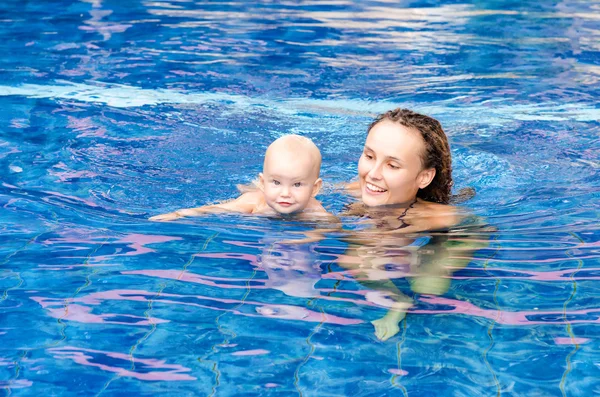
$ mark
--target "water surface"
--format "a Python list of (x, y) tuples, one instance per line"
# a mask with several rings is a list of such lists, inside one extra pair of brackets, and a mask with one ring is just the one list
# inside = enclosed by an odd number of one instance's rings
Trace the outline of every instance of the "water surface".
[[(0, 193), (0, 386), (6, 395), (144, 394), (356, 396), (591, 395), (598, 392), (599, 306), (599, 152), (600, 4), (592, 1), (548, 1), (534, 4), (508, 1), (366, 1), (238, 2), (57, 0), (30, 2), (7, 0), (0, 5)], [(234, 197), (237, 183), (248, 183), (260, 170), (265, 146), (284, 133), (300, 133), (313, 139), (323, 152), (324, 205), (337, 215), (351, 199), (334, 190), (333, 185), (353, 178), (368, 122), (377, 114), (397, 106), (408, 107), (440, 119), (451, 141), (456, 188), (474, 187), (478, 194), (463, 205), (498, 230), (488, 234), (469, 229), (454, 237), (461, 243), (482, 243), (474, 253), (460, 245), (451, 254), (467, 259), (459, 266), (409, 267), (431, 253), (448, 253), (437, 235), (426, 246), (374, 252), (390, 265), (381, 269), (413, 303), (396, 336), (380, 343), (370, 322), (386, 314), (385, 303), (365, 281), (338, 263), (351, 247), (340, 233), (312, 245), (287, 246), (276, 243), (311, 227), (293, 222), (216, 215), (164, 225), (147, 222), (150, 215)], [(343, 225), (348, 231), (357, 227), (355, 219), (346, 218)]]

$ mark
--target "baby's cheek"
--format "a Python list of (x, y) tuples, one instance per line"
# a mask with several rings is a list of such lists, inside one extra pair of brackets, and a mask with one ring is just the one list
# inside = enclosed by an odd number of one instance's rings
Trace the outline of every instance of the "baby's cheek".
[(303, 198), (305, 199), (309, 199), (311, 197), (312, 193), (312, 189), (310, 188), (306, 188), (302, 193)]

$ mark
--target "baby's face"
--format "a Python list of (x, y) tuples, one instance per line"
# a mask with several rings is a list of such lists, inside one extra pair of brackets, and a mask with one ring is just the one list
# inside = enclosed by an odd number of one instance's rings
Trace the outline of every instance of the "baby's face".
[(299, 155), (296, 153), (291, 153), (284, 151), (271, 153), (265, 158), (263, 172), (260, 176), (262, 188), (267, 205), (275, 211), (282, 214), (291, 214), (304, 210), (313, 196), (317, 195), (320, 185), (320, 180), (316, 174), (314, 165), (310, 156)]

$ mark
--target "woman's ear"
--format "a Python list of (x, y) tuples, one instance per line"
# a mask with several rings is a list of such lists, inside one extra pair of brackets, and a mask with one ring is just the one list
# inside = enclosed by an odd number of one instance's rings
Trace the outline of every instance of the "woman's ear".
[(318, 178), (315, 182), (313, 186), (312, 192), (311, 196), (314, 197), (318, 194), (322, 186), (322, 179), (320, 178)]
[(418, 185), (420, 189), (423, 189), (427, 187), (433, 180), (436, 174), (436, 169), (434, 168), (429, 168), (421, 171), (418, 176)]
[(258, 182), (257, 186), (260, 191), (264, 192), (264, 177), (262, 173), (259, 173)]

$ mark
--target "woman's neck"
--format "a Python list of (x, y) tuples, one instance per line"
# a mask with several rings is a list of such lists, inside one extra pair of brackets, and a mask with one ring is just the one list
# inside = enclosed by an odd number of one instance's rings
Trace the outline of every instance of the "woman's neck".
[(415, 197), (415, 198), (409, 201), (400, 203), (387, 204), (376, 206), (365, 206), (366, 211), (370, 214), (377, 214), (381, 213), (381, 215), (392, 215), (398, 212), (401, 213), (412, 207), (419, 200)]

